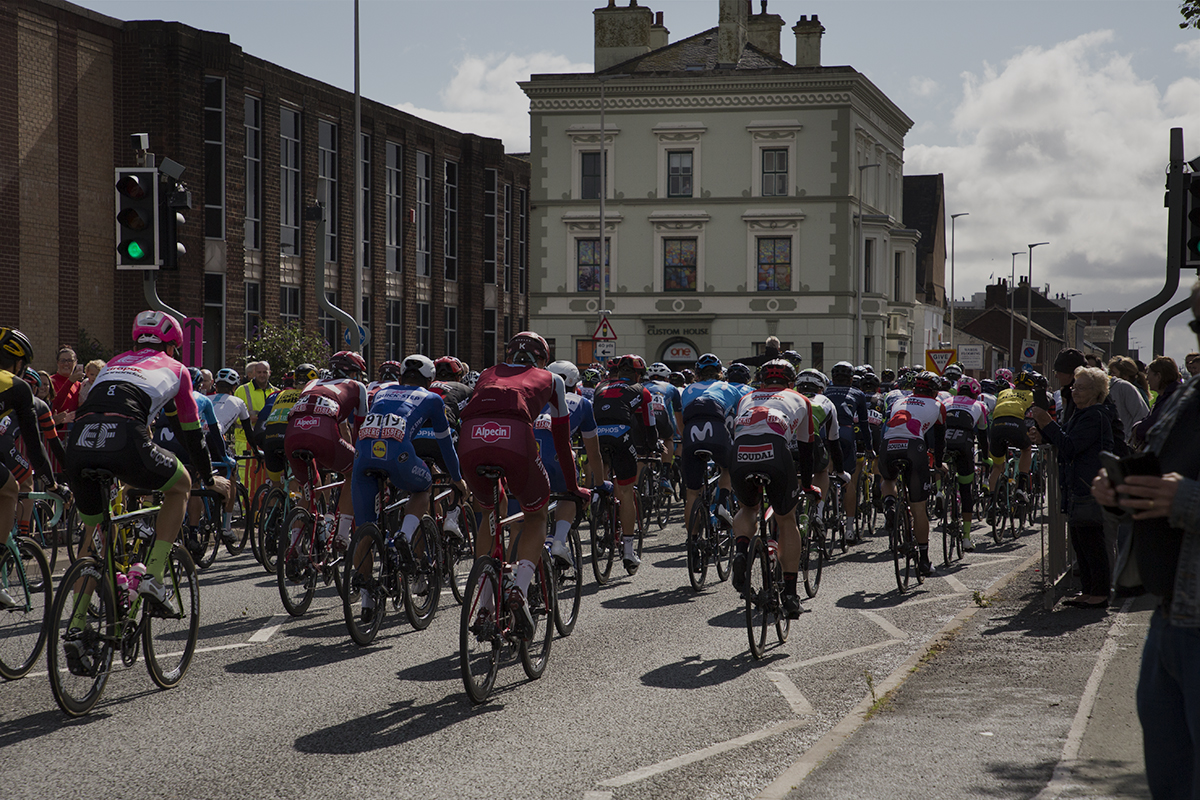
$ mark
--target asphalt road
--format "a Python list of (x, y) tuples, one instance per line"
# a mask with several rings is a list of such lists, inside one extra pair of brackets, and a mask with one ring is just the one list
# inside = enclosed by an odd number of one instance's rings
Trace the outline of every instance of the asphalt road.
[(682, 526), (677, 522), (647, 539), (644, 565), (637, 575), (599, 589), (589, 577), (575, 634), (555, 639), (548, 668), (540, 681), (528, 682), (517, 660), (503, 664), (492, 700), (476, 708), (466, 700), (458, 669), (458, 608), (446, 591), (438, 616), (426, 631), (413, 631), (400, 613), (390, 615), (374, 645), (360, 649), (347, 636), (340, 600), (332, 588), (322, 588), (303, 619), (284, 615), (275, 583), (247, 552), (235, 559), (223, 554), (202, 576), (201, 648), (180, 687), (168, 692), (154, 688), (141, 663), (112, 677), (100, 704), (86, 720), (68, 720), (54, 704), (45, 670), (0, 687), (0, 796), (7, 798), (73, 797), (115, 792), (117, 797), (280, 798), (720, 798), (753, 796), (766, 787), (954, 616), (1039, 549), (1037, 532), (997, 546), (976, 531), (979, 550), (903, 596), (898, 595), (884, 538), (876, 536), (827, 564), (823, 583), (782, 646), (773, 642), (762, 662), (749, 656), (742, 607), (728, 582), (695, 593), (687, 583)]

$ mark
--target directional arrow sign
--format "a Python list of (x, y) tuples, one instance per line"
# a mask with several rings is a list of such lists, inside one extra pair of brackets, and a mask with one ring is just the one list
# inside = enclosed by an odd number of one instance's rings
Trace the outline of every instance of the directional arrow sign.
[(602, 318), (595, 331), (592, 338), (597, 341), (614, 341), (618, 338), (609, 321), (607, 316)]
[(203, 361), (203, 340), (204, 322), (203, 318), (187, 317), (183, 323), (184, 342), (183, 351), (183, 363), (189, 367), (202, 367)]
[[(358, 349), (361, 350), (365, 345), (370, 335), (364, 326), (358, 325)], [(347, 347), (354, 348), (355, 344), (351, 329), (347, 328), (344, 334), (344, 337)]]

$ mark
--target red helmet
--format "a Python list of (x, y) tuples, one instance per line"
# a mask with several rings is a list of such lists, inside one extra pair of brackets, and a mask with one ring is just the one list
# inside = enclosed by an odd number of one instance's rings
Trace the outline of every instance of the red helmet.
[(936, 397), (939, 390), (939, 380), (937, 375), (928, 371), (922, 371), (916, 375), (913, 385), (913, 391), (915, 395), (926, 397)]
[(400, 381), (403, 373), (403, 367), (401, 363), (393, 360), (389, 360), (380, 365), (378, 372), (380, 381)]
[(791, 387), (796, 378), (795, 367), (785, 359), (780, 358), (769, 361), (760, 368), (758, 375), (759, 380), (762, 385)]
[(630, 369), (636, 372), (640, 375), (644, 375), (647, 371), (647, 367), (643, 358), (635, 354), (627, 354), (617, 358), (611, 366), (614, 370)]
[(330, 358), (329, 367), (335, 375), (349, 376), (354, 374), (361, 375), (367, 373), (367, 366), (361, 355), (353, 351), (339, 351)]
[(549, 360), (550, 352), (549, 346), (545, 339), (535, 332), (525, 331), (517, 334), (510, 340), (507, 346), (507, 360), (511, 363), (528, 363), (532, 361), (539, 366), (546, 364)]
[(436, 376), (438, 380), (447, 381), (461, 381), (468, 371), (465, 364), (460, 360), (453, 356), (444, 356), (434, 361)]

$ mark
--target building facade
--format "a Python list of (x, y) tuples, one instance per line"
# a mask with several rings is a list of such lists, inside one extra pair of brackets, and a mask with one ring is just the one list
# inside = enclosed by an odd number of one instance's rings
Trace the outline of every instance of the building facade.
[[(362, 286), (354, 288), (356, 176), (354, 95), (245, 53), (226, 34), (197, 30), (176, 22), (116, 20), (58, 0), (15, 0), (0, 7), (1, 92), (15, 111), (3, 120), (4, 205), (22, 224), (5, 232), (9, 245), (0, 256), (0, 284), (21, 300), (0, 310), (0, 324), (20, 326), (48, 353), (58, 343), (75, 344), (81, 327), (109, 348), (124, 349), (132, 316), (147, 305), (141, 273), (116, 271), (113, 168), (135, 166), (130, 134), (149, 133), (151, 152), (182, 164), (193, 203), (179, 236), (187, 251), (176, 271), (157, 274), (157, 293), (171, 308), (205, 321), (204, 364), (212, 368), (243, 363), (245, 344), (263, 322), (294, 322), (323, 333), (335, 350), (345, 348), (342, 328), (317, 308), (318, 290), (353, 315), (357, 301), (371, 339), (364, 352), (373, 363), (415, 352), (456, 355), (480, 366), (494, 363), (508, 334), (525, 327), (529, 228), (529, 162), (505, 154), (501, 141), (451, 130), (364, 98), (361, 105)], [(320, 201), (327, 219), (325, 285), (317, 287), (315, 225), (305, 214)]]
[[(841, 358), (890, 366), (908, 362), (910, 344), (925, 324), (916, 282), (917, 232), (903, 225), (903, 139), (913, 122), (863, 75), (851, 68), (820, 66), (820, 43), (824, 29), (815, 15), (794, 25), (796, 64), (780, 57), (781, 16), (749, 13), (747, 0), (720, 0), (718, 26), (672, 44), (662, 16), (635, 2), (621, 7), (611, 2), (595, 11), (595, 73), (536, 75), (521, 85), (531, 102), (532, 223), (537, 246), (531, 257), (530, 315), (538, 330), (554, 341), (558, 355), (586, 363), (593, 359), (592, 334), (599, 321), (602, 264), (607, 264), (606, 309), (617, 340), (616, 349), (683, 367), (707, 350), (727, 359), (752, 353), (770, 334), (825, 370)], [(604, 247), (600, 246), (601, 169), (605, 184)]]

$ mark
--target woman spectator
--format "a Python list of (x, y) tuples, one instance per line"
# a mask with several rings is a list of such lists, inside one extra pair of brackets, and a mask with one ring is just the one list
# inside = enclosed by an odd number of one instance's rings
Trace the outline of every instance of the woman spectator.
[(85, 368), (85, 376), (80, 386), (79, 401), (81, 406), (96, 377), (106, 364), (105, 360), (95, 359), (88, 362)]
[(1079, 366), (1075, 371), (1071, 389), (1075, 412), (1064, 428), (1060, 428), (1045, 410), (1035, 407), (1031, 411), (1041, 435), (1055, 447), (1059, 458), (1065, 465), (1066, 482), (1063, 493), (1067, 502), (1069, 532), (1076, 557), (1082, 589), (1078, 595), (1063, 601), (1065, 605), (1087, 608), (1105, 608), (1109, 599), (1110, 574), (1101, 507), (1091, 494), (1091, 483), (1100, 470), (1100, 452), (1114, 447), (1110, 420), (1102, 405), (1109, 388), (1109, 377), (1100, 369)]
[(1165, 399), (1182, 385), (1181, 375), (1175, 361), (1168, 356), (1160, 356), (1152, 361), (1147, 370), (1149, 388), (1157, 393), (1157, 399), (1149, 414), (1134, 427), (1134, 445), (1141, 447), (1145, 442), (1147, 433), (1157, 420)]
[(1109, 394), (1113, 403), (1116, 407), (1127, 441), (1131, 437), (1133, 426), (1149, 413), (1148, 400), (1148, 392), (1138, 383), (1145, 380), (1140, 375), (1135, 360), (1125, 356), (1118, 356), (1109, 361), (1108, 370), (1111, 379), (1109, 383)]
[(54, 421), (60, 437), (65, 441), (68, 425), (74, 420), (74, 416), (79, 404), (79, 384), (71, 379), (77, 365), (77, 358), (74, 349), (64, 346), (58, 352), (56, 373), (51, 376), (51, 383), (54, 393), (54, 400), (51, 406)]

